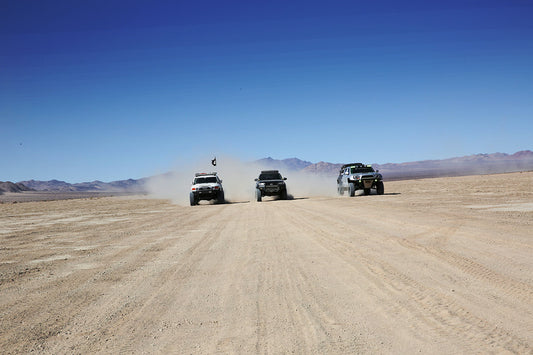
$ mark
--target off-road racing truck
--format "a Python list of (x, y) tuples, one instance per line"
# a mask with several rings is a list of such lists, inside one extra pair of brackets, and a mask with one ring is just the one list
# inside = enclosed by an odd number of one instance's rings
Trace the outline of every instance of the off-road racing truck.
[(279, 196), (280, 199), (287, 199), (287, 191), (285, 181), (287, 178), (282, 177), (278, 170), (265, 170), (260, 173), (259, 177), (255, 179), (256, 183), (256, 198), (257, 202), (261, 202), (263, 196)]
[(360, 163), (352, 163), (350, 164), (346, 164), (341, 167), (337, 181), (337, 190), (340, 195), (343, 195), (345, 191), (348, 191), (350, 196), (354, 196), (356, 190), (360, 190), (363, 189), (365, 195), (370, 195), (371, 189), (375, 189), (378, 195), (384, 195), (384, 185), (382, 180), (382, 176), (379, 171), (374, 171), (371, 165), (367, 165)]
[(192, 183), (190, 194), (190, 205), (192, 206), (197, 205), (200, 200), (215, 200), (219, 203), (225, 203), (224, 195), (224, 191), (222, 185), (222, 180), (219, 179), (216, 172), (211, 173), (196, 173), (194, 179)]

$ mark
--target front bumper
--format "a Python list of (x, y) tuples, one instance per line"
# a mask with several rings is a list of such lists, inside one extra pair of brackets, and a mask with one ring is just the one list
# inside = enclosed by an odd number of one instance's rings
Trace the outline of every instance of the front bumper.
[(268, 196), (275, 195), (279, 195), (285, 188), (285, 186), (280, 184), (267, 184), (263, 185), (260, 185), (256, 187), (260, 190), (261, 190), (262, 194)]
[(208, 200), (215, 199), (219, 196), (218, 195), (221, 190), (217, 188), (217, 190), (209, 188), (210, 189), (205, 188), (203, 189), (198, 189), (192, 192), (197, 199), (200, 200)]
[(353, 180), (349, 180), (350, 183), (355, 183), (353, 184), (357, 187), (355, 188), (365, 188), (363, 189), (375, 188), (378, 180), (373, 178), (371, 179), (365, 179)]

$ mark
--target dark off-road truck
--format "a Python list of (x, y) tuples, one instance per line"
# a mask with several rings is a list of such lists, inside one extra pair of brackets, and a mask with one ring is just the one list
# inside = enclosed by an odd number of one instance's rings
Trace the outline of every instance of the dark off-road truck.
[(280, 199), (287, 199), (287, 190), (285, 182), (286, 178), (282, 177), (278, 170), (265, 170), (260, 173), (259, 177), (255, 179), (256, 183), (256, 198), (257, 202), (261, 202), (263, 196), (279, 196)]
[(370, 195), (371, 189), (375, 189), (378, 195), (384, 195), (384, 185), (382, 179), (383, 178), (379, 171), (374, 171), (371, 165), (367, 165), (360, 163), (353, 163), (349, 164), (345, 164), (341, 167), (337, 181), (337, 190), (339, 195), (343, 195), (347, 191), (352, 198), (357, 190), (364, 190), (364, 195)]

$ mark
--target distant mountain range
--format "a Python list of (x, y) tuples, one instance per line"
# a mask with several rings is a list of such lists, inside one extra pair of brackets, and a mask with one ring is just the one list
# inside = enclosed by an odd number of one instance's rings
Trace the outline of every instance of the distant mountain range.
[(533, 170), (533, 152), (529, 150), (524, 150), (512, 154), (500, 153), (471, 155), (440, 160), (429, 160), (412, 162), (408, 162), (397, 164), (391, 163), (379, 165), (376, 163), (375, 168), (380, 169), (384, 176), (388, 176), (389, 180), (438, 177), (476, 175), (513, 172), (525, 171), (529, 171)]
[(15, 183), (7, 181), (8, 182), (0, 182), (0, 194), (4, 193), (5, 192), (16, 192), (31, 191), (32, 189), (28, 187), (21, 183)]
[(23, 185), (32, 190), (45, 191), (59, 191), (63, 192), (74, 191), (93, 192), (97, 191), (106, 192), (145, 192), (145, 184), (148, 178), (136, 179), (138, 180), (132, 179), (115, 181), (107, 183), (106, 182), (98, 181), (78, 183), (71, 184), (64, 181), (55, 180), (45, 181), (35, 181), (37, 180), (22, 181), (18, 183)]
[[(372, 164), (373, 167), (381, 172), (387, 180), (453, 176), (499, 173), (533, 170), (533, 152), (529, 150), (524, 150), (510, 155), (505, 153), (481, 154), (438, 160), (429, 160), (400, 163)], [(323, 162), (312, 163), (295, 158), (280, 160), (269, 158), (258, 160), (259, 163), (267, 163), (269, 167), (281, 170), (299, 170), (309, 173), (330, 176), (336, 176), (343, 164), (357, 162), (335, 163)], [(362, 163), (369, 163), (362, 161), (358, 161)]]
[[(525, 150), (512, 154), (500, 153), (471, 155), (440, 160), (429, 160), (399, 163), (373, 164), (374, 168), (380, 170), (386, 180), (395, 180), (421, 178), (470, 175), (512, 172), (533, 170), (533, 151)], [(43, 191), (78, 191), (125, 192), (140, 193), (145, 191), (145, 184), (149, 178), (132, 179), (109, 182), (98, 181), (78, 183), (69, 183), (57, 180), (43, 181), (29, 180), (16, 183), (8, 182), (0, 182), (0, 194), (4, 192), (18, 192), (34, 190)], [(300, 171), (312, 174), (331, 176), (336, 176), (343, 163), (335, 163), (323, 162), (313, 163), (294, 158), (279, 160), (269, 157), (252, 162), (263, 167), (285, 171)], [(360, 163), (369, 163), (364, 161)]]
[(306, 161), (301, 160), (297, 158), (292, 158), (280, 160), (274, 159), (269, 157), (254, 161), (253, 163), (265, 168), (269, 168), (279, 170), (288, 170), (297, 171), (302, 170), (311, 165), (313, 165), (313, 163)]

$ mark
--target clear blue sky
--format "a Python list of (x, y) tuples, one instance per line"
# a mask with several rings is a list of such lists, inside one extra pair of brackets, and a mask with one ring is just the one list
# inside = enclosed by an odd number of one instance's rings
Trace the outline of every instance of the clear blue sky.
[(223, 153), (247, 161), (269, 156), (279, 159), (295, 157), (310, 161), (385, 163), (444, 158), (481, 153), (510, 152), (533, 148), (533, 2), (528, 0), (472, 1), (300, 1), (77, 1), (5, 0), (0, 3), (0, 181), (43, 180), (56, 179), (74, 182), (139, 178), (170, 170), (179, 163)]

